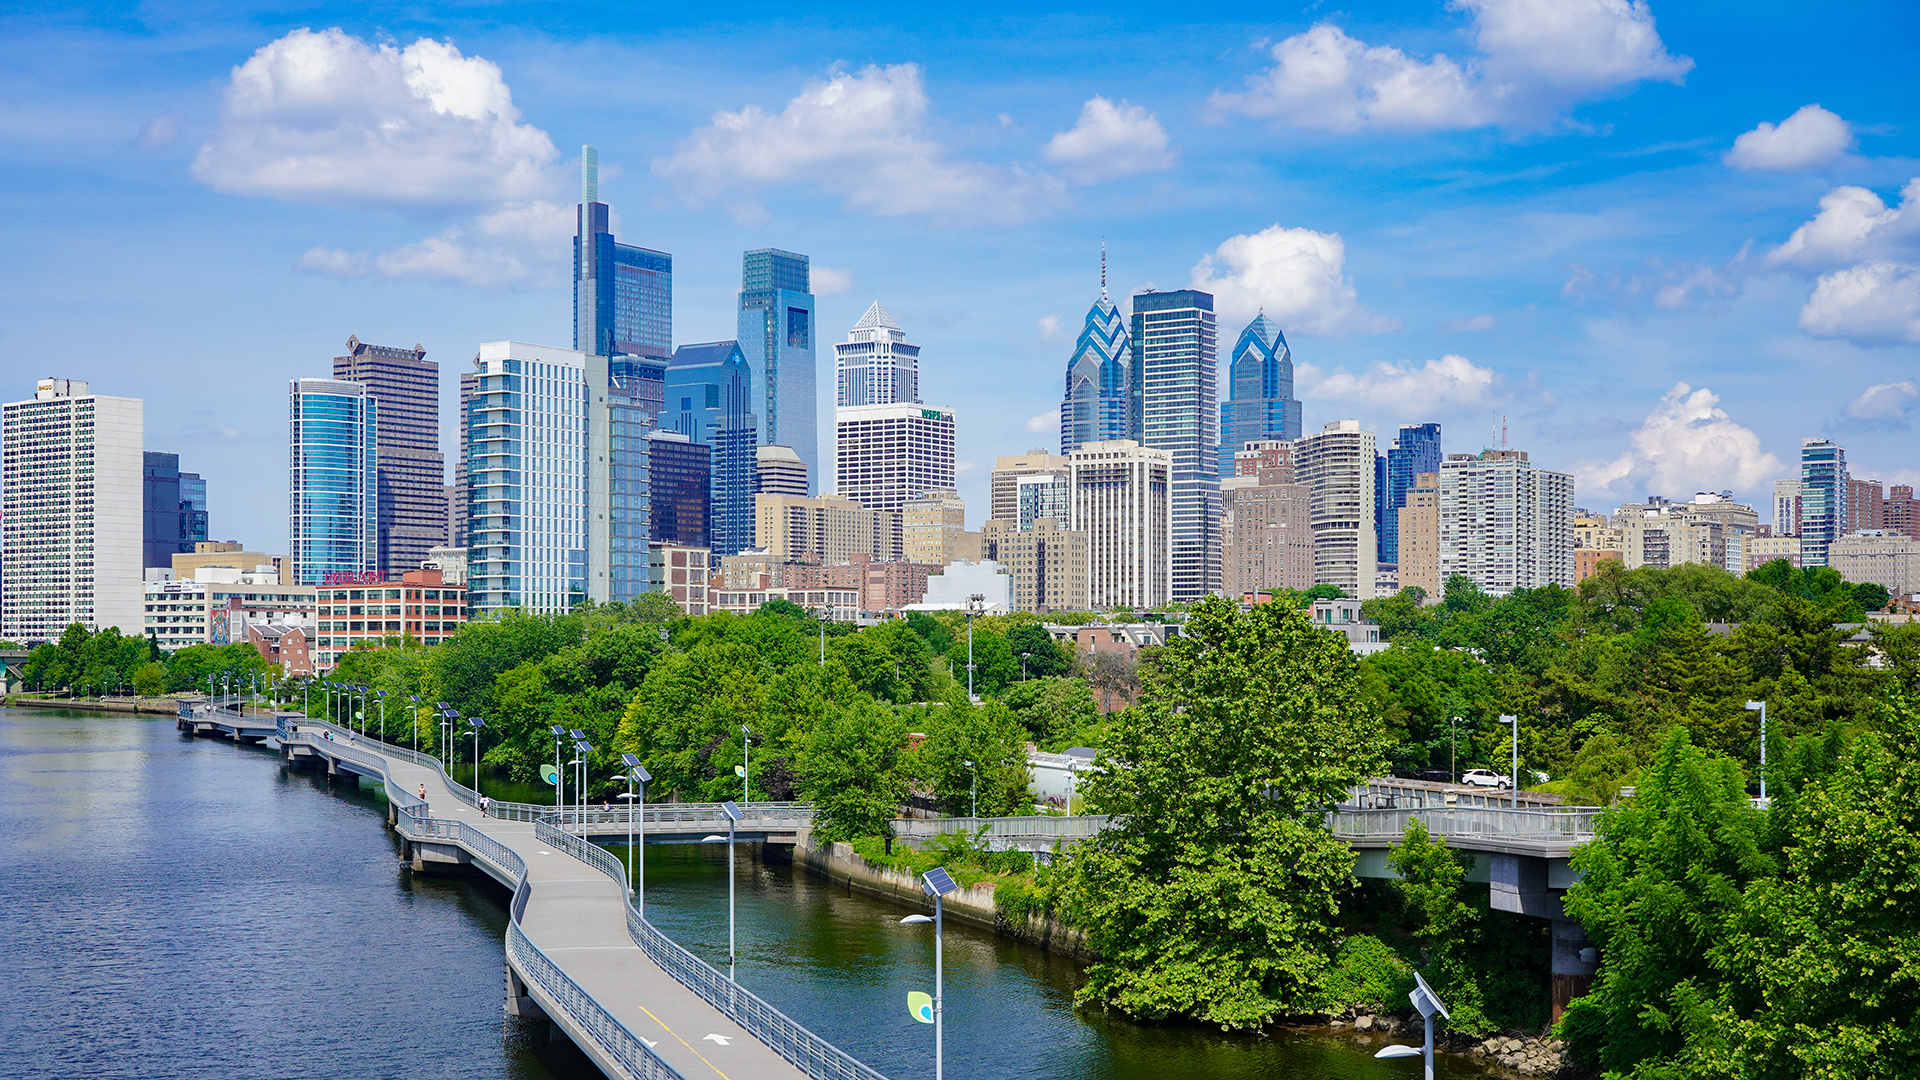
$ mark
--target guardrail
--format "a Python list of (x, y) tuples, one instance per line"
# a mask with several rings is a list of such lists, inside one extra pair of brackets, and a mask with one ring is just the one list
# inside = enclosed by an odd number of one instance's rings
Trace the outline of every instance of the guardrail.
[(1587, 807), (1524, 809), (1502, 809), (1487, 807), (1428, 807), (1407, 809), (1337, 810), (1327, 814), (1330, 831), (1344, 839), (1373, 839), (1402, 837), (1410, 820), (1420, 820), (1433, 836), (1584, 842), (1594, 836), (1593, 822), (1601, 810)]
[[(767, 829), (805, 828), (811, 825), (816, 813), (810, 803), (743, 803), (738, 805), (744, 817), (735, 825), (736, 831), (763, 831)], [(634, 820), (648, 825), (715, 824), (723, 831), (728, 820), (720, 804), (665, 803), (648, 805)], [(618, 826), (623, 828), (629, 823), (630, 813), (627, 809), (553, 812), (551, 807), (536, 820), (544, 820), (564, 830), (569, 827)]]
[(899, 838), (928, 839), (942, 834), (959, 832), (973, 835), (985, 829), (985, 838), (1011, 841), (1062, 840), (1070, 843), (1087, 839), (1113, 826), (1116, 821), (1107, 815), (1073, 817), (1033, 816), (994, 818), (977, 818), (969, 817), (896, 819), (893, 823), (894, 835)]
[[(815, 1080), (885, 1080), (885, 1076), (837, 1048), (698, 958), (642, 918), (629, 901), (625, 904), (628, 935), (664, 971)], [(536, 838), (602, 871), (626, 889), (626, 869), (620, 860), (605, 850), (542, 820), (536, 824)]]

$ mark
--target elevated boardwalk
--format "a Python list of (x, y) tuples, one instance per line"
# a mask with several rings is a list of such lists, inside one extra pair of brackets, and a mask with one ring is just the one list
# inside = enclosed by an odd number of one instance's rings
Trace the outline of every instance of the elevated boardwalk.
[[(278, 735), (287, 764), (325, 768), (330, 775), (355, 774), (380, 780), (388, 795), (394, 827), (406, 842), (406, 854), (417, 869), (464, 863), (495, 878), (514, 892), (506, 943), (507, 1012), (548, 1017), (611, 1077), (651, 1080), (786, 1080), (799, 1077), (886, 1080), (880, 1074), (824, 1041), (674, 942), (648, 923), (628, 899), (621, 862), (595, 844), (554, 826), (552, 809), (493, 803), (483, 816), (476, 793), (452, 780), (433, 758), (369, 740), (323, 721), (282, 716)], [(716, 831), (702, 807), (692, 809), (659, 841)], [(778, 842), (770, 825), (793, 818), (775, 808), (759, 828), (760, 838)]]

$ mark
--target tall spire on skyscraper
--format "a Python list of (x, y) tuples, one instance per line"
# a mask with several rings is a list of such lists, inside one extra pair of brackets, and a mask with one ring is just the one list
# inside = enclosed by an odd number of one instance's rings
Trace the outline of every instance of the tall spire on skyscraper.
[(1106, 244), (1103, 236), (1101, 246), (1101, 282), (1102, 298), (1106, 299), (1108, 295), (1107, 272), (1107, 261)]
[(599, 201), (598, 190), (598, 178), (599, 158), (597, 148), (591, 145), (584, 145), (582, 149), (582, 203), (594, 203)]

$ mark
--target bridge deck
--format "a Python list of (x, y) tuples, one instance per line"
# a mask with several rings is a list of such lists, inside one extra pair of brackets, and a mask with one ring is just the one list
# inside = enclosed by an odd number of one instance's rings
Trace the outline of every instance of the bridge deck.
[[(693, 1080), (785, 1080), (808, 1075), (658, 966), (629, 934), (623, 886), (595, 868), (539, 839), (535, 823), (486, 817), (457, 798), (440, 771), (382, 752), (380, 744), (365, 739), (346, 746), (301, 734), (300, 744), (324, 755), (363, 753), (381, 757), (392, 786), (414, 794), (424, 785), (432, 818), (464, 822), (522, 858), (530, 891), (519, 923), (527, 938), (589, 996), (641, 1040), (681, 1076)], [(525, 979), (540, 1006), (613, 1077), (625, 1074), (565, 1012), (533, 978)]]

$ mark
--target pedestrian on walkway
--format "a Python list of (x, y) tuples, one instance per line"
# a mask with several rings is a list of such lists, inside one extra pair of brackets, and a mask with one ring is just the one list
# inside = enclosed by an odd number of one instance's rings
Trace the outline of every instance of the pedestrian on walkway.
[(423, 782), (418, 789), (417, 795), (421, 802), (420, 810), (421, 816), (428, 816), (427, 791)]
[(487, 815), (490, 805), (490, 799), (483, 795), (480, 798), (480, 806), (483, 816)]

